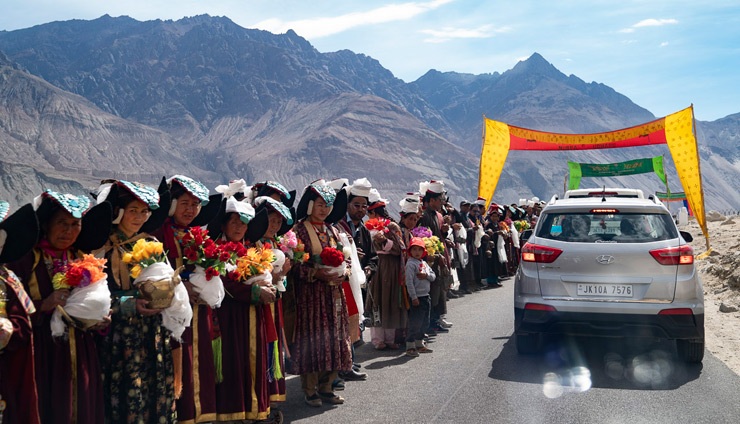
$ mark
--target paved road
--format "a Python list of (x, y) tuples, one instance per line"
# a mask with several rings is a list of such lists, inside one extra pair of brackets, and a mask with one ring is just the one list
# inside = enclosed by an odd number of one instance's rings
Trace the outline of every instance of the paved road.
[(313, 408), (304, 404), (298, 377), (288, 380), (288, 401), (281, 407), (287, 422), (306, 423), (518, 423), (737, 423), (740, 419), (740, 378), (707, 351), (702, 365), (686, 365), (676, 360), (673, 345), (666, 343), (639, 344), (599, 339), (559, 340), (549, 345), (544, 354), (529, 356), (517, 355), (511, 335), (513, 327), (513, 280), (508, 280), (502, 288), (480, 292), (450, 301), (448, 319), (455, 323), (450, 333), (437, 336), (431, 345), (435, 352), (415, 359), (405, 357), (402, 350), (376, 352), (368, 342), (355, 352), (369, 376), (366, 382), (347, 382), (344, 405)]

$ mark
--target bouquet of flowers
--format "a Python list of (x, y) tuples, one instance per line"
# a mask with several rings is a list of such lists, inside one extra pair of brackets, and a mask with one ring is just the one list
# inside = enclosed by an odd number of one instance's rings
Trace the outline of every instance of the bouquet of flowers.
[(70, 262), (52, 277), (52, 283), (55, 290), (64, 289), (71, 289), (70, 295), (67, 299), (65, 307), (58, 306), (52, 315), (51, 324), (52, 335), (56, 337), (63, 335), (66, 327), (63, 316), (78, 328), (87, 329), (101, 322), (109, 315), (111, 304), (111, 294), (108, 288), (105, 270), (106, 259), (97, 259), (94, 255), (86, 254), (80, 259)]
[(436, 236), (427, 237), (423, 238), (427, 252), (428, 255), (433, 257), (436, 254), (443, 254), (445, 249), (444, 243)]
[(418, 227), (414, 227), (411, 231), (411, 233), (412, 237), (427, 238), (432, 237), (432, 233), (431, 229), (427, 227), (420, 226)]
[(192, 319), (192, 313), (186, 288), (180, 282), (179, 272), (181, 268), (174, 271), (168, 262), (161, 242), (151, 240), (141, 239), (134, 244), (132, 251), (124, 254), (122, 258), (123, 263), (134, 264), (130, 273), (142, 298), (148, 300), (147, 308), (156, 309), (162, 309), (163, 326), (172, 332), (174, 338), (179, 341), (182, 334)]
[(344, 250), (341, 244), (337, 244), (337, 247), (328, 246), (323, 248), (319, 255), (314, 255), (314, 260), (318, 267), (330, 270), (331, 273), (335, 275), (340, 276), (344, 274), (346, 270), (345, 253), (342, 251)]
[(235, 281), (240, 281), (246, 284), (251, 284), (259, 282), (263, 285), (269, 285), (272, 281), (271, 273), (275, 259), (272, 248), (257, 248), (253, 247), (247, 249), (244, 255), (238, 257), (233, 268), (229, 270), (228, 277)]
[(292, 230), (290, 230), (283, 235), (277, 237), (277, 243), (279, 248), (285, 255), (289, 259), (297, 263), (305, 263), (310, 259), (310, 255), (305, 252), (305, 245), (300, 241)]
[(128, 252), (123, 255), (122, 260), (125, 264), (135, 264), (132, 268), (130, 274), (132, 278), (137, 279), (146, 268), (156, 263), (166, 262), (166, 255), (164, 254), (163, 243), (156, 241), (152, 241), (144, 239), (139, 239), (134, 246), (132, 252)]
[(215, 243), (209, 236), (207, 230), (200, 227), (191, 227), (182, 239), (183, 254), (186, 263), (195, 265), (195, 270), (189, 275), (189, 280), (201, 300), (213, 308), (219, 308), (225, 295), (225, 291), (220, 275), (226, 273), (226, 261), (222, 260), (231, 258), (231, 253), (223, 251), (222, 247)]
[(384, 218), (372, 218), (365, 222), (365, 226), (370, 232), (372, 239), (378, 234), (383, 233), (387, 233), (389, 230), (388, 226), (392, 222), (388, 219)]

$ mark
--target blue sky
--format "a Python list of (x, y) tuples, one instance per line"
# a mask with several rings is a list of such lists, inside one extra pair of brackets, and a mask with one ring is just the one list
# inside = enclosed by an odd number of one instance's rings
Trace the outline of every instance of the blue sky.
[(228, 17), (241, 26), (282, 33), (291, 28), (322, 52), (347, 49), (373, 57), (396, 76), (407, 82), (414, 81), (430, 69), (478, 74), (506, 71), (536, 51), (566, 75), (573, 74), (586, 81), (607, 84), (660, 118), (694, 103), (696, 119), (711, 121), (740, 111), (740, 3), (736, 0), (691, 1), (637, 0), (608, 1), (598, 0), (563, 0), (551, 2), (535, 0), (502, 1), (498, 0), (339, 1), (219, 0), (130, 0), (123, 1), (83, 0), (3, 0), (0, 30), (14, 30), (54, 21), (74, 19), (94, 19), (104, 14), (115, 16), (126, 15), (138, 20), (173, 19), (202, 14)]

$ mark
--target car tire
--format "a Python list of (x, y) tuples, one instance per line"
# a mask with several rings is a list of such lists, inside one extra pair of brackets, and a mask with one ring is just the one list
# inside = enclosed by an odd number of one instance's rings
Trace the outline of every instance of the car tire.
[(677, 351), (679, 359), (685, 362), (692, 363), (701, 363), (703, 359), (705, 347), (704, 337), (697, 340), (686, 340), (682, 339), (676, 340)]
[(532, 334), (516, 334), (516, 349), (519, 354), (531, 354), (538, 353), (541, 349), (541, 344), (542, 338), (541, 334), (536, 333)]

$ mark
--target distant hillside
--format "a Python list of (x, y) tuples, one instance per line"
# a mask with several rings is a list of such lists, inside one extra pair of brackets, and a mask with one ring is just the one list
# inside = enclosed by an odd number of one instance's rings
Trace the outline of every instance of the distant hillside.
[[(607, 86), (564, 75), (537, 53), (502, 74), (472, 75), (431, 71), (413, 83), (406, 84), (372, 58), (346, 50), (322, 54), (292, 30), (282, 35), (242, 28), (225, 17), (198, 16), (174, 21), (137, 21), (127, 17), (113, 18), (107, 15), (95, 20), (56, 22), (16, 31), (0, 32), (0, 50), (10, 57), (3, 69), (12, 69), (15, 80), (0, 82), (9, 94), (0, 118), (0, 144), (17, 152), (12, 161), (49, 169), (69, 178), (92, 181), (106, 172), (152, 182), (157, 174), (187, 173), (213, 186), (239, 176), (251, 181), (273, 178), (299, 190), (315, 177), (369, 177), (389, 198), (417, 188), (421, 178), (445, 179), (451, 187), (452, 200), (475, 197), (483, 115), (515, 125), (543, 130), (574, 133), (612, 130), (653, 120), (655, 116)], [(567, 160), (600, 162), (624, 160), (668, 152), (661, 147), (630, 150), (557, 153), (511, 152), (496, 194), (497, 201), (509, 202), (534, 195), (544, 198), (561, 191)], [(737, 143), (722, 144), (729, 132), (737, 135), (737, 121), (718, 121), (706, 134), (718, 139), (707, 145), (702, 139), (704, 122), (698, 125), (703, 160), (713, 165), (711, 172), (704, 168), (708, 208), (740, 208), (740, 198), (725, 194), (740, 172), (728, 157), (737, 157)], [(644, 175), (605, 182), (654, 190), (661, 188)], [(49, 125), (51, 120), (57, 127), (34, 133), (26, 127)], [(28, 80), (47, 88), (32, 96), (28, 84)], [(49, 154), (58, 147), (65, 152), (57, 158)], [(24, 119), (3, 120), (14, 113)], [(66, 106), (49, 109), (45, 104), (59, 104)]]

